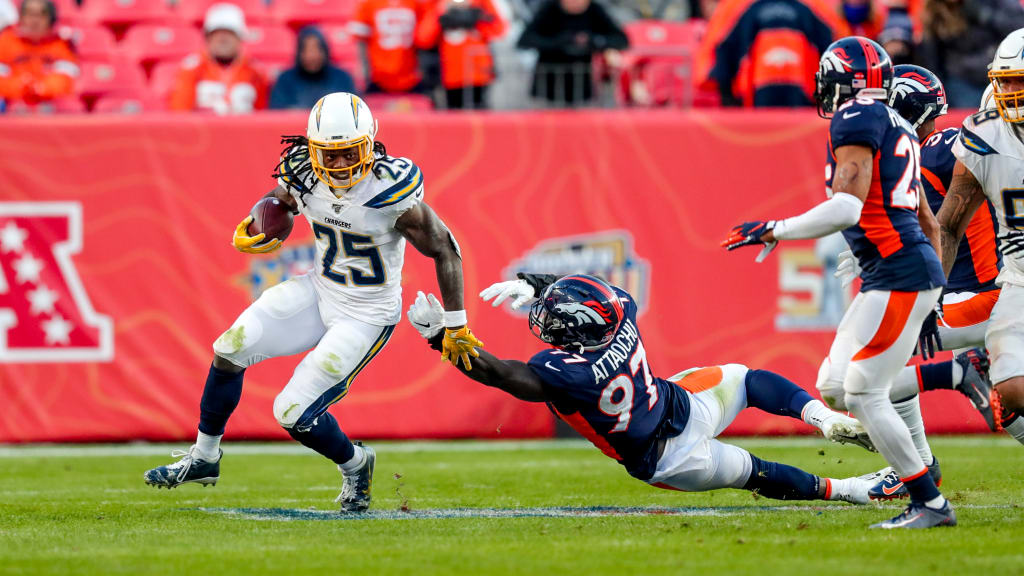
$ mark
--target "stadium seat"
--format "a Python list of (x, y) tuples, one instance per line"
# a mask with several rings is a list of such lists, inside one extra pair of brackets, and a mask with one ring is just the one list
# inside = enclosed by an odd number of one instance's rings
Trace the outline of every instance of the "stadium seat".
[(170, 10), (165, 0), (86, 0), (81, 10), (82, 16), (90, 22), (114, 28), (121, 28), (140, 24), (153, 23), (167, 24), (176, 19), (174, 14)]
[(144, 75), (139, 67), (131, 60), (121, 57), (104, 62), (94, 62), (86, 61), (81, 64), (81, 75), (76, 84), (76, 92), (82, 97), (87, 99), (109, 94), (137, 93), (145, 87)]
[(59, 35), (72, 42), (80, 59), (85, 60), (109, 60), (116, 50), (116, 43), (113, 33), (106, 27), (96, 24), (81, 24), (75, 27), (63, 26), (59, 27)]
[(87, 109), (84, 103), (78, 97), (66, 97), (58, 99), (44, 102), (34, 105), (29, 105), (19, 101), (11, 104), (7, 110), (8, 114), (18, 115), (23, 114), (69, 114), (84, 113)]
[(194, 27), (183, 25), (164, 26), (160, 25), (143, 25), (130, 28), (121, 43), (125, 55), (148, 67), (155, 63), (181, 59), (189, 54), (201, 51), (203, 46), (203, 40), (201, 32)]
[(95, 103), (92, 111), (95, 113), (122, 114), (135, 114), (143, 112), (161, 111), (166, 109), (165, 101), (153, 95), (145, 93), (141, 93), (135, 96), (125, 95), (115, 95), (100, 97)]
[(700, 41), (704, 26), (700, 23), (680, 22), (657, 20), (637, 20), (625, 25), (625, 31), (629, 39), (631, 49), (643, 48), (648, 49), (656, 47), (665, 48), (667, 52), (684, 53), (693, 54)]
[(271, 9), (271, 13), (276, 21), (297, 29), (303, 26), (311, 24), (323, 25), (344, 23), (350, 20), (355, 10), (355, 0), (274, 0)]
[(227, 1), (240, 7), (244, 12), (247, 26), (258, 25), (263, 25), (271, 23), (271, 15), (264, 0), (179, 0), (172, 9), (178, 19), (186, 23), (201, 26), (208, 8), (215, 3)]
[(259, 66), (266, 74), (269, 82), (273, 84), (282, 72), (294, 66), (295, 62), (293, 58), (279, 58), (277, 59), (262, 59), (258, 61)]
[(398, 94), (394, 95), (382, 94), (373, 94), (364, 96), (364, 99), (369, 108), (375, 112), (383, 111), (400, 113), (405, 112), (410, 112), (429, 111), (434, 109), (432, 100), (427, 96), (414, 94)]
[(283, 26), (254, 26), (248, 26), (248, 34), (245, 40), (245, 46), (249, 55), (258, 61), (278, 61), (283, 59), (294, 60), (296, 47), (296, 34), (290, 29)]
[(149, 92), (163, 101), (167, 99), (174, 86), (175, 80), (181, 64), (179, 61), (158, 62), (151, 71), (149, 82)]
[(58, 19), (57, 26), (75, 26), (90, 23), (75, 0), (55, 0), (55, 4), (57, 11)]
[(622, 99), (630, 103), (648, 106), (691, 105), (694, 97), (691, 79), (694, 56), (703, 33), (703, 25), (684, 22), (649, 20), (639, 20), (626, 25), (625, 30), (630, 42), (630, 48), (622, 54), (622, 70), (629, 83), (623, 85)]
[(333, 24), (335, 25), (326, 25), (321, 27), (327, 41), (333, 61), (347, 61), (353, 58), (359, 58), (358, 41), (349, 33), (347, 25)]

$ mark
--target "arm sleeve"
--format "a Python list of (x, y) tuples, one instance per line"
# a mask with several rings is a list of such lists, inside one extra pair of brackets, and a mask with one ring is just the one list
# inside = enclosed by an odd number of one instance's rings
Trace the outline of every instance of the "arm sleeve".
[(594, 38), (599, 49), (606, 49), (625, 50), (629, 45), (628, 38), (623, 31), (603, 7), (598, 4), (591, 4), (595, 10), (595, 23)]
[(426, 8), (424, 13), (416, 27), (415, 38), (416, 47), (422, 50), (429, 50), (433, 48), (437, 45), (440, 35), (440, 24), (439, 22), (440, 14), (436, 4)]
[(777, 239), (784, 240), (819, 238), (858, 224), (863, 206), (863, 202), (853, 195), (845, 193), (836, 193), (832, 198), (818, 205), (801, 215), (776, 222), (774, 234)]
[(553, 3), (549, 0), (549, 2), (543, 5), (538, 11), (523, 31), (517, 43), (517, 47), (525, 49), (552, 50), (558, 48), (560, 44), (560, 35), (549, 35), (545, 27), (545, 23), (550, 23), (553, 19)]
[(357, 6), (353, 20), (349, 22), (348, 29), (350, 33), (354, 36), (364, 40), (369, 39), (372, 34), (372, 8), (368, 0), (360, 0)]
[(477, 27), (484, 41), (488, 42), (498, 39), (504, 35), (507, 28), (507, 24), (500, 14), (495, 8), (490, 0), (482, 0), (481, 5), (484, 14), (490, 17), (490, 21), (480, 22)]

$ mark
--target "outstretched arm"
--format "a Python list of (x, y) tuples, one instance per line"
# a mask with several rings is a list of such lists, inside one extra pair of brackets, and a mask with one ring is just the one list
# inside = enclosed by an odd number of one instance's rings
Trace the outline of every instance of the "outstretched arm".
[(985, 199), (984, 191), (975, 177), (961, 162), (957, 161), (949, 190), (937, 215), (941, 248), (940, 256), (944, 273), (948, 277), (956, 257), (960, 241), (976, 211)]
[[(483, 384), (500, 389), (522, 400), (534, 402), (546, 401), (541, 381), (525, 363), (514, 360), (502, 360), (482, 348), (476, 348), (479, 356), (473, 359), (473, 369), (469, 370), (464, 366), (457, 366), (465, 375)], [(407, 313), (408, 320), (433, 349), (442, 351), (444, 336), (442, 329), (444, 310), (433, 294), (427, 295), (420, 291), (415, 301), (410, 307)]]
[(932, 245), (937, 255), (941, 255), (941, 251), (940, 230), (938, 222), (927, 201), (923, 187), (919, 189), (919, 203), (918, 214), (919, 224), (924, 234)]

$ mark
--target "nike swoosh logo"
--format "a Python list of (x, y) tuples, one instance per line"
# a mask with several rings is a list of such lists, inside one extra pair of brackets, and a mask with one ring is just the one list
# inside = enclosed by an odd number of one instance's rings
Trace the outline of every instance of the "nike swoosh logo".
[(849, 119), (857, 116), (861, 114), (861, 112), (857, 111), (859, 112), (852, 112), (844, 113), (843, 118), (845, 119)]
[(984, 397), (985, 396), (979, 394), (980, 401), (980, 405), (976, 408), (980, 410), (989, 408), (989, 403), (988, 399)]
[(893, 524), (894, 527), (901, 527), (909, 524), (915, 521), (919, 518), (923, 516), (923, 512), (908, 518), (898, 523)]
[(549, 361), (545, 363), (545, 366), (550, 369), (556, 371), (561, 372), (561, 370), (552, 366), (550, 361)]
[(955, 136), (951, 136), (949, 139), (945, 140), (945, 144), (948, 145), (949, 145), (958, 138), (958, 135), (953, 135)]
[(903, 486), (902, 482), (890, 488), (883, 486), (882, 491), (886, 496), (891, 495), (899, 490)]
[(425, 324), (417, 322), (414, 321), (413, 324), (424, 328), (429, 328), (430, 326), (430, 324)]

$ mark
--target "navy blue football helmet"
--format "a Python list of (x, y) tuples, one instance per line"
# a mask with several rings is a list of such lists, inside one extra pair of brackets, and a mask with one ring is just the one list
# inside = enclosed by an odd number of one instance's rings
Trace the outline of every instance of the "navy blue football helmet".
[(601, 279), (587, 275), (570, 275), (562, 278), (550, 285), (532, 306), (529, 317), (530, 330), (543, 342), (559, 348), (579, 348), (583, 350), (600, 348), (610, 342), (624, 319), (623, 307), (613, 288)]
[(925, 122), (946, 114), (948, 107), (945, 91), (943, 85), (937, 76), (925, 68), (914, 65), (897, 65), (894, 69), (894, 77), (888, 104), (913, 125), (915, 129)]
[(819, 115), (824, 118), (829, 118), (841, 104), (855, 97), (863, 89), (877, 89), (887, 100), (893, 77), (893, 64), (887, 52), (877, 43), (864, 37), (850, 36), (833, 42), (821, 56), (816, 80), (815, 101), (817, 102)]

